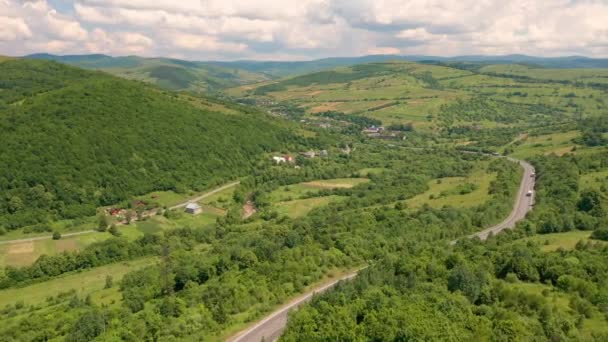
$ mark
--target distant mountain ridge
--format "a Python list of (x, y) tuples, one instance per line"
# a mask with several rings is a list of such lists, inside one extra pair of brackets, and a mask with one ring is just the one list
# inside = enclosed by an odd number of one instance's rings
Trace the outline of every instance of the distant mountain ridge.
[(42, 53), (25, 56), (25, 58), (52, 60), (89, 69), (102, 70), (123, 77), (151, 82), (168, 89), (179, 90), (212, 91), (291, 75), (302, 74), (344, 66), (393, 60), (401, 60), (418, 62), (460, 63), (483, 64), (524, 64), (544, 68), (608, 68), (608, 58), (592, 58), (581, 56), (547, 57), (537, 57), (517, 54), (494, 56), (477, 55), (445, 57), (422, 55), (371, 55), (355, 57), (335, 57), (306, 61), (258, 61), (254, 60), (222, 61), (191, 61), (168, 58), (146, 58), (135, 56), (114, 57), (101, 54), (79, 55), (55, 55)]
[(522, 55), (484, 56), (479, 55), (446, 57), (418, 55), (369, 55), (358, 57), (340, 57), (328, 58), (310, 61), (284, 62), (262, 61), (250, 61), (246, 60), (229, 62), (208, 62), (212, 64), (224, 67), (230, 67), (263, 73), (276, 77), (285, 76), (291, 74), (300, 74), (343, 66), (350, 66), (358, 64), (389, 61), (394, 60), (421, 62), (464, 63), (495, 64), (527, 64), (545, 68), (608, 68), (608, 58), (597, 59), (579, 56), (555, 57), (537, 57)]
[(224, 67), (202, 62), (196, 62), (167, 58), (148, 58), (133, 56), (114, 57), (101, 54), (81, 55), (69, 55), (61, 56), (42, 53), (24, 56), (28, 59), (49, 60), (87, 69), (104, 71), (124, 78), (143, 81), (154, 84), (170, 90), (185, 90), (197, 92), (212, 92), (225, 88), (263, 81), (267, 79), (265, 75), (244, 70), (238, 70), (231, 67)]

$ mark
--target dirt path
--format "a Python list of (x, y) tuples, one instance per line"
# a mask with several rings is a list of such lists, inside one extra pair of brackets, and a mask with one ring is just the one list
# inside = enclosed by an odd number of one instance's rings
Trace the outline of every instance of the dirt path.
[[(236, 182), (229, 183), (213, 190), (191, 199), (187, 201), (174, 206), (170, 207), (171, 210), (182, 208), (192, 202), (197, 202), (224, 190), (239, 185), (241, 181), (234, 181)], [(7, 244), (14, 244), (35, 241), (43, 240), (52, 239), (52, 235), (46, 235), (48, 236), (43, 236), (11, 240), (0, 241), (0, 245)], [(95, 230), (87, 230), (79, 232), (67, 233), (62, 234), (62, 238), (70, 237), (88, 234), (96, 232)], [(158, 208), (157, 208), (144, 212), (141, 217), (148, 217), (156, 215)], [(136, 222), (138, 217), (134, 216), (130, 222)], [(117, 222), (116, 225), (122, 225), (126, 224), (126, 222)]]

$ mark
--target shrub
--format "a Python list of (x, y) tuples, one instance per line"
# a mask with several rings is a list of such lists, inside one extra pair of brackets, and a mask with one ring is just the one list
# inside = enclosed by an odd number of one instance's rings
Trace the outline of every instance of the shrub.
[(52, 236), (53, 241), (54, 240), (58, 240), (61, 239), (62, 235), (61, 237), (61, 233), (60, 233), (56, 231), (55, 231)]
[(596, 230), (592, 233), (591, 238), (600, 240), (604, 241), (608, 241), (608, 228), (602, 228)]

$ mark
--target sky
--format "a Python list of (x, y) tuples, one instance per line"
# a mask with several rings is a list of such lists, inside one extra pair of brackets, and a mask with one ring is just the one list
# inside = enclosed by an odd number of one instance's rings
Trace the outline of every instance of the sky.
[(592, 57), (608, 57), (608, 0), (321, 0), (16, 0), (0, 0), (0, 54), (18, 56), (34, 53), (75, 54), (101, 53), (115, 56), (136, 55), (147, 57), (161, 56), (194, 60), (229, 60), (246, 59), (269, 60), (306, 60), (327, 57), (357, 56), (375, 54), (425, 55), (443, 56), (523, 54), (538, 56), (582, 55)]

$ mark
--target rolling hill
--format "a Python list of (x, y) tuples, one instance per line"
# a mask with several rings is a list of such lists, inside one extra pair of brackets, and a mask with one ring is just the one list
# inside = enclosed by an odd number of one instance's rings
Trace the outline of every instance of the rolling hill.
[(342, 67), (225, 90), (229, 94), (243, 102), (272, 103), (288, 103), (303, 109), (307, 118), (315, 120), (329, 112), (368, 117), (379, 120), (385, 125), (412, 124), (417, 130), (426, 131), (463, 127), (467, 129), (484, 128), (510, 128), (517, 124), (534, 125), (545, 125), (571, 119), (583, 113), (588, 116), (599, 115), (607, 108), (603, 100), (607, 69), (547, 69), (514, 64), (506, 65), (490, 65), (472, 69), (462, 68), (458, 65), (399, 61), (389, 61)]
[(124, 78), (148, 82), (170, 90), (184, 90), (198, 92), (208, 92), (249, 83), (258, 82), (268, 79), (265, 75), (231, 67), (224, 67), (202, 62), (193, 62), (175, 59), (163, 58), (146, 58), (134, 56), (114, 57), (99, 54), (89, 55), (68, 55), (62, 56), (46, 54), (33, 54), (25, 57), (31, 59), (51, 60), (87, 69), (104, 71)]
[(294, 75), (299, 75), (341, 67), (346, 67), (360, 64), (393, 61), (405, 61), (427, 63), (438, 63), (475, 69), (494, 64), (508, 65), (513, 64), (524, 64), (534, 68), (584, 69), (593, 68), (608, 68), (608, 59), (596, 59), (579, 56), (561, 57), (537, 57), (522, 55), (488, 56), (461, 56), (449, 57), (414, 55), (373, 55), (354, 57), (336, 57), (305, 61), (190, 61), (167, 58), (146, 58), (134, 56), (114, 57), (101, 54), (81, 55), (55, 55), (42, 53), (25, 56), (25, 58), (51, 60), (88, 69), (105, 71), (121, 77), (149, 82), (171, 90), (185, 90), (201, 92), (212, 91)]
[(268, 75), (272, 77), (282, 77), (293, 75), (310, 73), (322, 70), (368, 63), (374, 63), (392, 61), (407, 61), (414, 62), (455, 64), (464, 63), (472, 67), (477, 68), (492, 64), (527, 64), (536, 68), (608, 68), (608, 59), (596, 59), (578, 56), (548, 58), (550, 57), (537, 57), (522, 55), (488, 56), (461, 56), (449, 57), (414, 55), (369, 55), (357, 57), (338, 57), (321, 59), (309, 61), (291, 61), (287, 62), (273, 61), (243, 61), (221, 62), (208, 62), (211, 64), (227, 68), (235, 68)]
[(0, 155), (0, 226), (11, 228), (53, 219), (94, 215), (96, 206), (112, 204), (135, 195), (163, 189), (198, 189), (245, 174), (259, 160), (260, 154), (298, 141), (291, 133), (287, 123), (267, 119), (265, 115), (239, 106), (165, 92), (148, 85), (119, 78), (100, 72), (92, 72), (48, 61), (16, 59), (0, 62), (0, 129), (2, 133)]

